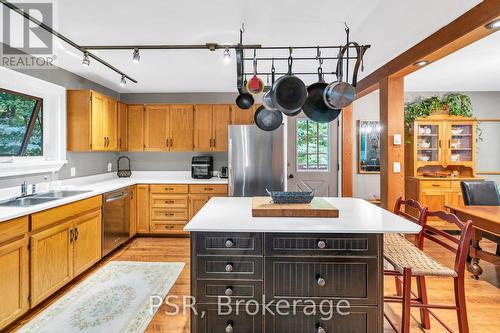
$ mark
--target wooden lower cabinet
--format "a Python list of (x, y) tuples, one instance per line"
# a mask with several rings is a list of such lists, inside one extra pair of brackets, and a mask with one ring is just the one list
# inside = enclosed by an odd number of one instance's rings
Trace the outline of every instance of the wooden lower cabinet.
[(75, 234), (73, 244), (73, 275), (76, 276), (80, 274), (101, 259), (101, 246), (102, 218), (101, 211), (99, 210), (84, 215), (72, 221), (73, 225), (73, 229)]
[(137, 189), (135, 185), (129, 187), (130, 195), (130, 215), (129, 213), (130, 219), (130, 229), (129, 236), (132, 237), (136, 235), (137, 233), (137, 195), (136, 197)]
[(136, 186), (136, 195), (137, 215), (136, 220), (137, 218), (137, 233), (150, 233), (150, 216), (149, 218), (150, 210), (150, 202), (149, 204), (150, 196), (150, 190), (149, 185), (140, 184)]
[(208, 201), (211, 197), (209, 195), (197, 194), (191, 194), (189, 197), (189, 219), (192, 219), (203, 207)]
[(29, 259), (28, 248), (29, 238), (25, 236), (26, 237), (0, 245), (0, 293), (1, 297), (0, 306), (0, 330), (11, 323), (23, 314), (29, 309)]

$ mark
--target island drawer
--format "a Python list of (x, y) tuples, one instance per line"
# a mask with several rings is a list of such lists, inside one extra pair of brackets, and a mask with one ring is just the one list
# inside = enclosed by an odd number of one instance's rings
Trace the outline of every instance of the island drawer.
[(262, 275), (263, 267), (262, 257), (234, 256), (229, 256), (225, 257), (221, 256), (200, 256), (196, 258), (197, 279), (225, 279), (244, 280), (242, 279), (251, 280), (262, 280)]
[(275, 308), (270, 309), (275, 315), (268, 315), (266, 312), (265, 329), (265, 333), (301, 333), (306, 332), (315, 333), (320, 332), (320, 327), (327, 333), (382, 333), (382, 324), (378, 319), (379, 315), (377, 307), (352, 307), (348, 309), (341, 309), (341, 311), (349, 311), (349, 315), (342, 315), (336, 312), (335, 305), (333, 309), (334, 313), (331, 319), (327, 313), (331, 308), (324, 306), (323, 309), (325, 315), (321, 314), (321, 309), (317, 309), (316, 314), (310, 316), (310, 309), (306, 309), (298, 306), (295, 315), (291, 309), (287, 315), (282, 311), (283, 316), (277, 313)]
[(265, 233), (265, 255), (268, 256), (377, 256), (378, 252), (379, 235), (375, 234), (371, 235), (361, 234), (303, 234), (299, 236), (296, 234), (270, 233)]
[(265, 295), (270, 299), (347, 299), (351, 304), (372, 305), (378, 305), (378, 299), (379, 279), (381, 272), (378, 266), (378, 258), (303, 258), (275, 257), (265, 259)]
[[(233, 306), (230, 314), (219, 314), (218, 312), (217, 305), (197, 305), (196, 308), (198, 315), (191, 314), (191, 318), (192, 328), (191, 332), (196, 333), (220, 333), (224, 332), (245, 333), (263, 333), (263, 317), (261, 313), (255, 313), (257, 311), (254, 306), (249, 309), (256, 315), (252, 315), (246, 312), (244, 307), (240, 307), (237, 309)], [(229, 311), (226, 307), (222, 307), (222, 311)]]
[(196, 247), (198, 255), (262, 255), (262, 234), (258, 233), (211, 233), (196, 233)]
[(231, 303), (233, 303), (239, 300), (255, 300), (260, 303), (262, 299), (262, 295), (263, 291), (262, 282), (258, 281), (248, 281), (226, 280), (198, 280), (197, 283), (196, 299), (198, 303), (210, 303), (217, 304), (218, 300), (218, 297), (230, 297)]

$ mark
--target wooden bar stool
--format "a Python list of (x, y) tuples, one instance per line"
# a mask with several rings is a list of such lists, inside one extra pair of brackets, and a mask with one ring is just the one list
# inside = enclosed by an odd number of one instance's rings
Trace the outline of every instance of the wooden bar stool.
[[(422, 230), (418, 236), (418, 246), (384, 245), (384, 259), (392, 265), (393, 270), (385, 270), (384, 275), (389, 276), (402, 277), (403, 281), (402, 295), (384, 297), (384, 302), (391, 303), (401, 303), (403, 307), (402, 316), (402, 331), (397, 330), (395, 323), (384, 313), (385, 318), (396, 332), (408, 333), (410, 329), (410, 308), (415, 307), (421, 309), (422, 326), (426, 329), (430, 329), (429, 313), (449, 332), (454, 333), (431, 309), (445, 309), (456, 310), (460, 333), (469, 333), (466, 309), (464, 285), (465, 266), (472, 230), (472, 224), (470, 220), (464, 223), (454, 215), (443, 211), (431, 212), (424, 210), (424, 217), (422, 221)], [(428, 304), (424, 276), (437, 276), (453, 278), (454, 282), (455, 305), (435, 304)], [(453, 269), (446, 267), (423, 252), (425, 238), (456, 254)], [(431, 226), (427, 225), (427, 216), (432, 216), (456, 225), (462, 233), (459, 239)], [(417, 278), (418, 295), (414, 294), (411, 289), (412, 276)], [(437, 235), (447, 240), (447, 242), (437, 237)]]

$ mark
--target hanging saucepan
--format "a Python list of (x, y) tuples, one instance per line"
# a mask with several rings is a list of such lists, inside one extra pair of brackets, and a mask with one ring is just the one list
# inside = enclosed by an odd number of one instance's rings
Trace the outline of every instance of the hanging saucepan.
[(278, 111), (271, 111), (267, 109), (262, 104), (256, 111), (254, 115), (255, 124), (261, 129), (265, 131), (271, 131), (275, 130), (281, 126), (283, 121), (283, 114)]
[(284, 113), (285, 115), (290, 116), (301, 110), (302, 107), (307, 97), (307, 90), (303, 81), (292, 73), (292, 66), (293, 60), (291, 56), (288, 59), (288, 74), (277, 79), (271, 90), (272, 92), (272, 98), (278, 110)]
[[(254, 102), (254, 100), (253, 96), (244, 90), (244, 88), (240, 88), (242, 89), (239, 89), (239, 93), (240, 93), (236, 99), (236, 103), (239, 108), (242, 109), (248, 109), (253, 106)], [(247, 82), (246, 78), (245, 77), (244, 86), (246, 86)]]
[(321, 64), (318, 68), (318, 82), (311, 85), (307, 88), (308, 96), (305, 103), (304, 102), (303, 110), (307, 117), (312, 120), (319, 123), (327, 123), (332, 121), (338, 117), (341, 111), (340, 109), (333, 109), (326, 105), (324, 101), (323, 95), (325, 88), (329, 85), (324, 81), (322, 69)]
[(249, 93), (254, 95), (259, 94), (264, 90), (264, 84), (262, 80), (257, 76), (257, 63), (256, 52), (254, 48), (253, 63), (253, 75), (246, 85), (247, 90)]
[(268, 92), (264, 93), (262, 102), (265, 108), (270, 111), (278, 111), (277, 107), (274, 102), (272, 95), (272, 89), (275, 83), (275, 76), (274, 57), (272, 61), (271, 74), (271, 88)]
[[(329, 84), (324, 91), (324, 98), (325, 104), (332, 108), (341, 109), (347, 107), (354, 101), (356, 94), (355, 88), (357, 77), (357, 70), (359, 67), (361, 52), (359, 45), (353, 42), (343, 46), (339, 52), (339, 58), (337, 64), (337, 81)], [(353, 76), (353, 84), (343, 81), (343, 65), (344, 55), (351, 43), (356, 47), (357, 57), (356, 67)]]

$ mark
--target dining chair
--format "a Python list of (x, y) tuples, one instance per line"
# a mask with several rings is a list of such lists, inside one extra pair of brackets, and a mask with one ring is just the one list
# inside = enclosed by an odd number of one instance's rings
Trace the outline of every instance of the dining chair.
[[(402, 303), (402, 321), (401, 330), (398, 330), (395, 324), (385, 312), (384, 316), (396, 332), (410, 333), (410, 311), (411, 307), (419, 308), (423, 328), (430, 329), (430, 316), (434, 317), (448, 332), (453, 333), (450, 327), (434, 313), (433, 309), (447, 309), (456, 311), (460, 333), (469, 333), (466, 307), (464, 281), (467, 254), (472, 233), (472, 224), (470, 220), (463, 222), (454, 215), (443, 211), (434, 212), (425, 210), (422, 225), (422, 230), (418, 236), (417, 246), (395, 245), (384, 246), (384, 258), (394, 269), (384, 269), (384, 276), (394, 276), (403, 279), (403, 288), (402, 295), (390, 296), (384, 296), (384, 303)], [(425, 280), (425, 276), (431, 276), (452, 278), (454, 282), (455, 304), (428, 304)], [(430, 241), (453, 253), (455, 257), (453, 268), (447, 267), (423, 252), (425, 239)], [(459, 239), (427, 224), (427, 217), (434, 217), (456, 225), (460, 232)], [(412, 292), (412, 277), (416, 278), (418, 294)]]

